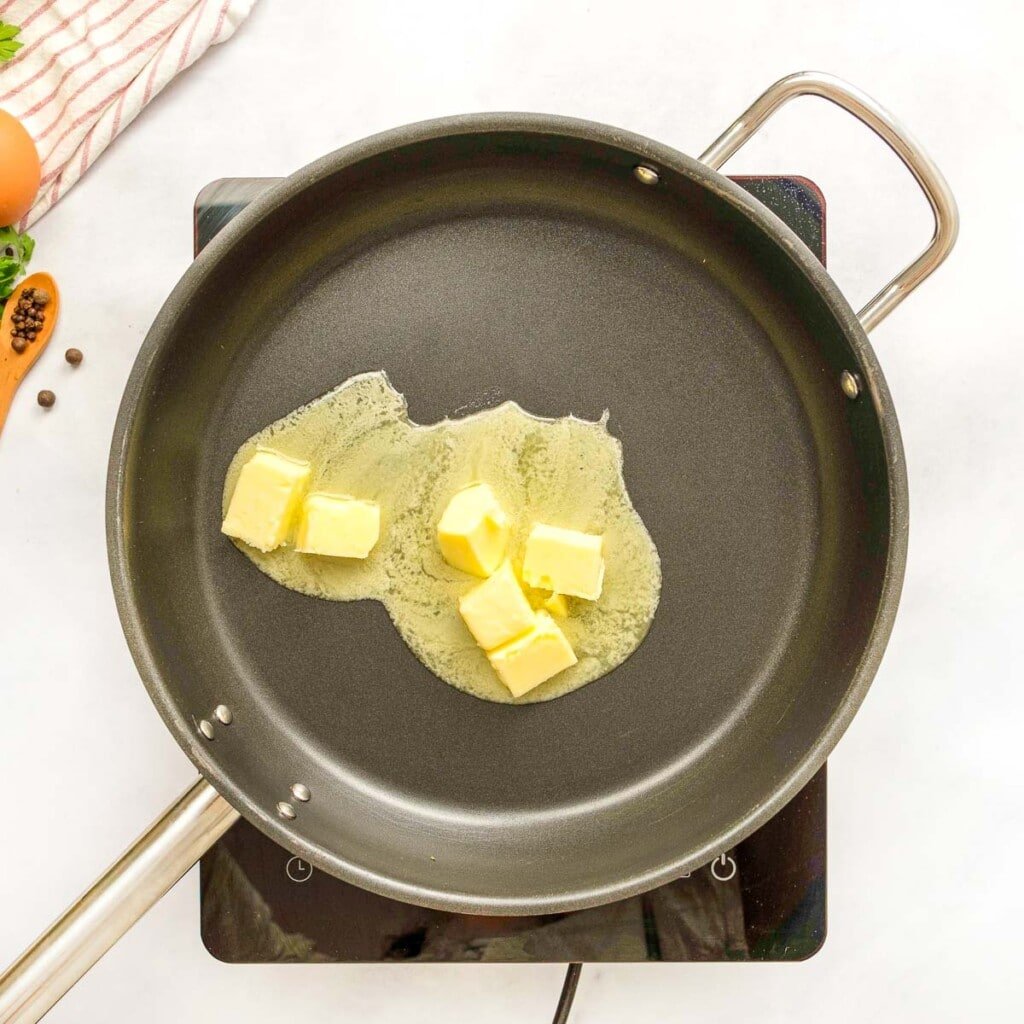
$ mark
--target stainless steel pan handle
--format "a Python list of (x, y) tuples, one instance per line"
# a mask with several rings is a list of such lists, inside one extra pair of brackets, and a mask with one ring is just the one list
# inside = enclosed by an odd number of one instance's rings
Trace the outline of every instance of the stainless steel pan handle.
[(198, 780), (134, 843), (110, 869), (0, 977), (0, 1024), (34, 1024), (150, 909), (240, 816), (203, 778)]
[(752, 137), (768, 118), (785, 103), (798, 96), (813, 95), (827, 99), (850, 113), (876, 133), (896, 154), (918, 182), (933, 211), (935, 230), (930, 243), (918, 257), (879, 291), (858, 313), (862, 326), (869, 333), (943, 262), (954, 245), (959, 230), (959, 213), (948, 184), (936, 165), (910, 133), (887, 111), (862, 91), (832, 75), (808, 71), (789, 75), (768, 88), (698, 159), (716, 171)]

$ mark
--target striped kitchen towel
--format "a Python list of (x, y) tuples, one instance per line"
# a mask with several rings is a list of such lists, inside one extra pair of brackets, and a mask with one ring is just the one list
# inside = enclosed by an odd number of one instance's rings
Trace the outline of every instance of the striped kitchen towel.
[(41, 188), (29, 213), (18, 226), (21, 231), (44, 214), (80, 177), (110, 143), (172, 78), (196, 61), (210, 46), (229, 38), (251, 10), (256, 0), (0, 0), (0, 21), (19, 26), (22, 47), (10, 61), (0, 65), (0, 108), (19, 118), (36, 142), (42, 165)]

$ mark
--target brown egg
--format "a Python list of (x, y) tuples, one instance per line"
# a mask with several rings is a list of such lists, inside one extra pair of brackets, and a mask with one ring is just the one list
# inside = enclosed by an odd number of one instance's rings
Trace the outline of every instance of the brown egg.
[(0, 226), (14, 225), (28, 212), (39, 188), (41, 172), (39, 157), (33, 140), (19, 120), (0, 109)]

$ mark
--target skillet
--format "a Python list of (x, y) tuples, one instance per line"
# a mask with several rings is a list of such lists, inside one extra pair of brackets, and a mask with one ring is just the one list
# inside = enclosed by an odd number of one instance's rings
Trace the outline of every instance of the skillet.
[[(464, 116), (401, 128), (347, 147), (298, 172), (249, 206), (205, 249), (166, 302), (144, 343), (126, 389), (113, 439), (108, 490), (108, 542), (113, 584), (127, 640), (158, 711), (203, 776), (0, 981), (0, 1021), (35, 1021), (241, 814), (282, 845), (333, 875), (395, 899), (474, 914), (556, 913), (626, 897), (691, 870), (736, 844), (779, 810), (820, 767), (864, 698), (892, 628), (903, 575), (908, 531), (906, 478), (895, 412), (867, 333), (948, 255), (957, 234), (957, 210), (943, 176), (910, 136), (868, 96), (828, 75), (804, 72), (776, 83), (698, 160), (621, 130), (560, 117), (516, 114)], [(599, 417), (606, 408), (624, 448), (627, 487), (662, 556), (661, 608), (642, 647), (613, 673), (561, 699), (527, 706), (491, 705), (440, 683), (408, 652), (379, 604), (318, 602), (274, 585), (218, 533), (223, 475), (238, 444), (256, 430), (356, 373), (385, 368), (419, 423), (511, 397), (535, 415)], [(855, 315), (824, 269), (788, 227), (717, 170), (784, 101), (810, 93), (845, 107), (891, 145), (920, 183), (935, 212), (936, 234), (923, 254)]]

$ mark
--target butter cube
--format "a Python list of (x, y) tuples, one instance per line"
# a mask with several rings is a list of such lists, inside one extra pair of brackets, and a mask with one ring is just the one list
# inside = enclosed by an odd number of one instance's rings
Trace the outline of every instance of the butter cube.
[(508, 519), (490, 487), (484, 483), (477, 483), (457, 492), (449, 502), (439, 522), (437, 531), (438, 541), (443, 557), (453, 567), (474, 575), (486, 577), (493, 573), (504, 560), (509, 534)]
[(577, 663), (577, 658), (570, 644), (554, 620), (545, 612), (540, 612), (532, 629), (524, 635), (488, 653), (488, 659), (503, 683), (515, 697), (521, 696), (562, 671)]
[(560, 618), (566, 618), (569, 613), (568, 601), (564, 594), (552, 593), (543, 603), (543, 607), (555, 617)]
[(595, 601), (601, 594), (604, 575), (604, 565), (601, 536), (535, 523), (527, 540), (523, 566), (523, 579), (529, 586)]
[(222, 532), (264, 552), (270, 552), (288, 540), (294, 519), (310, 475), (309, 463), (291, 459), (267, 449), (259, 449), (243, 467), (238, 478), (221, 528)]
[(510, 565), (505, 563), (487, 579), (462, 596), (459, 602), (459, 610), (467, 626), (479, 645), (485, 650), (490, 650), (521, 635), (533, 627), (535, 620), (534, 613)]
[(380, 508), (376, 503), (323, 493), (314, 493), (306, 497), (296, 539), (296, 549), (300, 552), (326, 556), (365, 559), (378, 541), (380, 532)]

